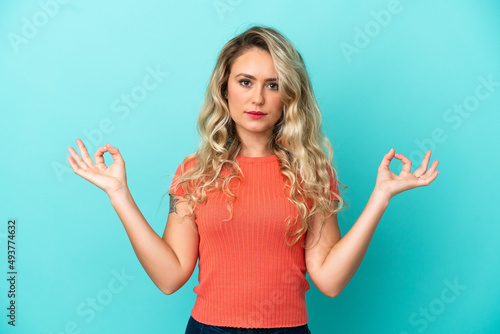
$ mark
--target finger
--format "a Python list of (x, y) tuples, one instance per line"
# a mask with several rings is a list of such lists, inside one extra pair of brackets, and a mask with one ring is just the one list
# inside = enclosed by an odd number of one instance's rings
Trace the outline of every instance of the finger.
[(69, 147), (68, 150), (72, 158), (74, 163), (80, 168), (84, 170), (88, 169), (89, 167), (80, 157), (76, 151), (71, 147)]
[(424, 158), (419, 168), (414, 171), (414, 173), (416, 176), (420, 176), (426, 172), (430, 158), (432, 151), (430, 150), (428, 150), (424, 156)]
[(72, 169), (75, 173), (76, 174), (82, 176), (83, 169), (82, 169), (77, 165), (72, 157), (67, 157), (67, 159)]
[(381, 168), (388, 169), (392, 159), (394, 156), (394, 152), (395, 152), (394, 148), (391, 148), (391, 149), (384, 157), (379, 168)]
[(426, 179), (432, 177), (439, 163), (439, 161), (437, 160), (432, 163), (430, 168), (429, 168), (425, 174), (421, 175), (421, 178)]
[(411, 168), (412, 162), (407, 157), (402, 154), (397, 154), (396, 153), (395, 158), (400, 159), (403, 164), (402, 171), (404, 171), (410, 173), (411, 173)]
[(437, 176), (440, 172), (439, 171), (435, 171), (433, 172), (427, 176), (422, 176), (418, 178), (419, 187), (420, 186), (424, 186), (428, 185), (435, 180)]
[(119, 151), (116, 147), (111, 146), (111, 144), (107, 143), (106, 146), (107, 149), (110, 154), (112, 155), (114, 162), (119, 162), (124, 163), (123, 159)]
[(99, 147), (95, 154), (94, 155), (96, 166), (101, 169), (106, 169), (107, 167), (104, 160), (103, 155), (107, 150), (108, 149), (104, 146), (105, 147)]
[(82, 159), (88, 166), (93, 166), (94, 164), (93, 160), (91, 159), (85, 146), (82, 140), (78, 139), (76, 141), (78, 145)]

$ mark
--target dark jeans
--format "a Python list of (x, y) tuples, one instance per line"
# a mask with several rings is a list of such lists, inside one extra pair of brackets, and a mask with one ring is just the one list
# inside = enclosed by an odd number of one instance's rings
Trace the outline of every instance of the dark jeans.
[(307, 324), (302, 326), (292, 327), (270, 328), (256, 328), (254, 329), (250, 328), (222, 327), (203, 324), (197, 321), (191, 316), (189, 320), (187, 325), (185, 334), (312, 334), (308, 328)]

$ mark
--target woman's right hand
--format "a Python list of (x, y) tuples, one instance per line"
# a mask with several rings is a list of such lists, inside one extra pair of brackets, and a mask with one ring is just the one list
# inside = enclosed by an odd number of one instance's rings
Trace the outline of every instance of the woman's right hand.
[[(96, 163), (96, 165), (90, 157), (84, 143), (79, 139), (76, 140), (82, 157), (80, 157), (72, 147), (67, 148), (72, 157), (67, 157), (70, 165), (74, 172), (103, 190), (109, 195), (119, 190), (125, 189), (127, 188), (127, 184), (125, 168), (125, 163), (118, 149), (112, 146), (108, 143), (103, 147), (99, 147), (94, 156)], [(107, 150), (112, 155), (114, 162), (108, 167), (105, 165), (103, 155)]]

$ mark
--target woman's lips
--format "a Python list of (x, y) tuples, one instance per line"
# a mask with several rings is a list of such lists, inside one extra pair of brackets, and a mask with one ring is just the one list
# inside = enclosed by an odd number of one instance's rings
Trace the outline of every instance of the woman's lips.
[(258, 119), (262, 118), (267, 115), (266, 114), (261, 112), (257, 112), (252, 111), (248, 112), (244, 112), (251, 118), (254, 119)]

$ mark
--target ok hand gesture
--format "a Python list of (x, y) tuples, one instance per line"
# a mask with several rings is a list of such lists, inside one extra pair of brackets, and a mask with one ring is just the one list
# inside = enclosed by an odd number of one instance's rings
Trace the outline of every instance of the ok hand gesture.
[[(439, 162), (437, 160), (433, 162), (428, 170), (427, 169), (432, 151), (428, 150), (425, 155), (420, 167), (411, 174), (411, 165), (412, 163), (408, 158), (401, 154), (394, 154), (395, 152), (394, 147), (390, 152), (385, 155), (379, 168), (375, 187), (383, 192), (387, 196), (391, 198), (397, 194), (416, 187), (426, 186), (435, 180), (439, 173), (436, 169)], [(404, 164), (401, 172), (398, 176), (389, 170), (389, 164), (394, 157), (400, 160)]]
[[(80, 151), (81, 158), (72, 147), (67, 148), (72, 157), (67, 157), (70, 165), (74, 172), (103, 190), (109, 195), (118, 190), (126, 188), (127, 184), (125, 168), (125, 163), (118, 149), (112, 146), (108, 143), (103, 147), (99, 147), (94, 155), (95, 161), (95, 165), (90, 157), (84, 144), (79, 138), (76, 141)], [(105, 165), (103, 155), (106, 151), (112, 155), (114, 162), (108, 167)]]

